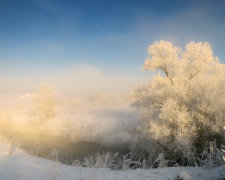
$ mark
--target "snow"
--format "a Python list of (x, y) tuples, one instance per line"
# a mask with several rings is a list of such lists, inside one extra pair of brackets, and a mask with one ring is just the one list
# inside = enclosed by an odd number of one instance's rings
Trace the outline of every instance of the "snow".
[(127, 179), (135, 180), (175, 180), (178, 176), (183, 180), (211, 180), (215, 179), (216, 180), (224, 178), (225, 166), (220, 167), (212, 169), (201, 168), (187, 167), (172, 167), (153, 169), (147, 169), (145, 170), (141, 169), (121, 171), (117, 171), (108, 169), (100, 169), (77, 167), (73, 166), (65, 165), (49, 160), (44, 159), (30, 155), (17, 148), (10, 155), (11, 144), (4, 141), (0, 140), (0, 180), (65, 180), (129, 180)]

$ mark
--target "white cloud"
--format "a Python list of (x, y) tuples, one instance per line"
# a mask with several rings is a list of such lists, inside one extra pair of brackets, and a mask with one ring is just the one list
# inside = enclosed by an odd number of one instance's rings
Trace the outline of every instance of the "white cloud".
[(147, 81), (147, 78), (134, 77), (130, 76), (116, 75), (107, 75), (105, 74), (100, 70), (98, 68), (86, 65), (78, 65), (61, 71), (49, 76), (48, 79), (49, 83), (55, 85), (56, 89), (65, 94), (78, 96), (82, 96), (94, 94), (111, 93), (118, 93), (120, 94), (129, 92), (135, 84), (145, 82)]
[(100, 94), (105, 93), (103, 94), (112, 93), (121, 94), (129, 92), (135, 85), (141, 83), (145, 82), (150, 78), (144, 77), (137, 77), (121, 75), (108, 75), (104, 73), (100, 70), (98, 68), (86, 65), (78, 65), (60, 70), (44, 75), (38, 75), (40, 76), (30, 74), (26, 76), (14, 75), (16, 76), (9, 75), (5, 75), (0, 77), (0, 81), (1, 85), (0, 90), (0, 94), (5, 94), (9, 93), (20, 94), (20, 95), (34, 92), (41, 82), (45, 82), (51, 84), (55, 88), (57, 92), (64, 95), (73, 96), (84, 96), (96, 94)]

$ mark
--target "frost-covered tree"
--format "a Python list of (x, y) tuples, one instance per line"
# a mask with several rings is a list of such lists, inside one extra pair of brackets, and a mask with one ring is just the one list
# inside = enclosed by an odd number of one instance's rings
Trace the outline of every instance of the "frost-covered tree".
[(194, 155), (202, 153), (206, 146), (208, 141), (216, 140), (218, 145), (224, 143), (225, 108), (225, 66), (219, 62), (218, 58), (213, 56), (213, 52), (208, 42), (200, 43), (191, 42), (187, 44), (184, 50), (174, 46), (170, 42), (160, 41), (149, 46), (148, 51), (149, 55), (144, 64), (143, 70), (159, 70), (160, 72), (157, 76), (153, 77), (148, 84), (136, 88), (134, 92), (134, 104), (138, 110), (143, 129), (143, 132), (146, 138), (153, 139), (166, 153), (172, 155), (176, 161), (185, 163), (187, 159)]
[(55, 113), (56, 105), (56, 92), (50, 85), (46, 83), (41, 83), (39, 87), (35, 97), (35, 107), (34, 112), (36, 120), (41, 123), (41, 122), (46, 121), (46, 120), (51, 118), (54, 117)]

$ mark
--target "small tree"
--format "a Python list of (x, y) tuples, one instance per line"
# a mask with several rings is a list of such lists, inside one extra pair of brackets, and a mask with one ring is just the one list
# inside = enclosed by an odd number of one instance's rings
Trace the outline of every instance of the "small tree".
[(143, 129), (144, 134), (155, 141), (165, 152), (179, 162), (187, 163), (187, 159), (196, 154), (202, 153), (208, 141), (215, 140), (220, 145), (224, 140), (225, 110), (225, 66), (219, 63), (218, 58), (213, 57), (213, 52), (208, 42), (200, 43), (191, 42), (187, 44), (185, 50), (173, 46), (171, 42), (161, 41), (155, 43), (148, 48), (148, 52), (150, 56), (146, 60), (144, 64), (143, 70), (160, 70), (161, 73), (156, 76), (146, 85), (136, 88), (134, 92), (134, 104), (138, 110)]
[(56, 92), (49, 84), (43, 83), (39, 86), (36, 96), (35, 101), (35, 112), (34, 112), (38, 122), (42, 122), (47, 120), (55, 116), (56, 100)]

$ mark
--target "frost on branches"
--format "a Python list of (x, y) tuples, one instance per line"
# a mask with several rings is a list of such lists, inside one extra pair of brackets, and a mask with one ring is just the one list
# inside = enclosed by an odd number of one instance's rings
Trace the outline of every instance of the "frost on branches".
[(169, 42), (161, 41), (149, 46), (148, 50), (149, 56), (144, 63), (143, 70), (160, 70), (159, 74), (151, 79), (149, 84), (135, 89), (134, 94), (134, 104), (139, 111), (140, 119), (144, 128), (143, 133), (147, 139), (151, 139), (171, 158), (175, 161), (183, 165), (200, 164), (200, 159), (205, 157), (200, 156), (207, 147), (209, 142), (215, 141), (219, 149), (224, 142), (225, 133), (223, 128), (225, 124), (225, 66), (219, 63), (218, 58), (213, 56), (213, 52), (208, 42), (200, 43), (191, 42), (187, 44), (184, 50), (174, 46)]
[(35, 97), (35, 105), (34, 110), (33, 117), (38, 124), (39, 125), (44, 124), (42, 123), (46, 121), (49, 119), (54, 117), (55, 116), (56, 106), (56, 92), (50, 85), (46, 83), (42, 83), (39, 87)]

